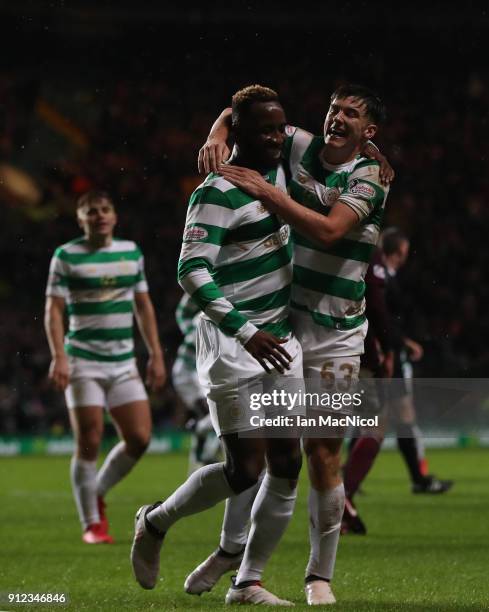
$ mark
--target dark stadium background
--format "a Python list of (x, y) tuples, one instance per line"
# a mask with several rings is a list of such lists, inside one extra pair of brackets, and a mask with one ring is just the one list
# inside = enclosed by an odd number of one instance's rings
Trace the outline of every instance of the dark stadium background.
[[(301, 2), (291, 6), (283, 2), (144, 2), (32, 1), (6, 0), (0, 4), (0, 199), (1, 211), (0, 338), (0, 433), (62, 431), (66, 424), (64, 400), (48, 388), (46, 377), (50, 359), (42, 325), (45, 281), (53, 248), (77, 235), (73, 204), (76, 196), (91, 186), (107, 188), (115, 197), (121, 218), (117, 234), (137, 241), (145, 252), (147, 273), (170, 368), (180, 337), (172, 314), (181, 293), (174, 277), (188, 195), (199, 182), (195, 158), (211, 124), (236, 89), (255, 81), (278, 89), (291, 123), (319, 132), (332, 89), (344, 79), (370, 84), (380, 92), (388, 106), (388, 119), (377, 141), (398, 173), (388, 201), (387, 223), (399, 225), (412, 239), (412, 255), (402, 275), (409, 334), (424, 344), (426, 355), (415, 371), (418, 376), (486, 377), (489, 360), (488, 138), (489, 76), (488, 68), (489, 16), (482, 3), (418, 2), (386, 4), (382, 2)], [(162, 426), (182, 422), (172, 386), (153, 400), (156, 422)]]

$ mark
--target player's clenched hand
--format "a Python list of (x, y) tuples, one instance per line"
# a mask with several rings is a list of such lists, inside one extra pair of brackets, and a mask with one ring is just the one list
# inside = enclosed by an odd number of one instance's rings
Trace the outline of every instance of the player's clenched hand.
[(199, 173), (217, 172), (219, 164), (220, 164), (228, 159), (230, 155), (230, 151), (225, 141), (214, 139), (208, 139), (199, 151), (198, 160), (198, 167)]
[(390, 185), (394, 179), (395, 173), (392, 167), (387, 159), (375, 146), (368, 142), (363, 148), (361, 153), (370, 159), (374, 159), (379, 162), (380, 166), (379, 171), (379, 176), (380, 180), (383, 185)]
[(417, 342), (409, 338), (404, 338), (404, 342), (409, 352), (409, 356), (412, 362), (416, 362), (422, 359), (424, 352), (423, 347)]
[(268, 190), (273, 188), (257, 171), (237, 166), (229, 165), (220, 165), (218, 171), (223, 177), (253, 197), (260, 199), (265, 198)]
[(65, 390), (69, 382), (69, 370), (68, 361), (66, 355), (63, 355), (52, 359), (49, 370), (49, 379), (53, 385), (56, 390), (61, 391)]
[(155, 392), (163, 388), (167, 379), (167, 373), (165, 364), (162, 356), (151, 356), (148, 360), (146, 370), (146, 383), (151, 390)]
[(272, 334), (265, 331), (258, 331), (252, 337), (243, 347), (260, 363), (266, 372), (272, 371), (266, 362), (270, 364), (279, 372), (283, 374), (286, 369), (290, 369), (289, 363), (293, 360), (289, 354), (281, 345), (288, 341), (284, 338), (278, 338)]

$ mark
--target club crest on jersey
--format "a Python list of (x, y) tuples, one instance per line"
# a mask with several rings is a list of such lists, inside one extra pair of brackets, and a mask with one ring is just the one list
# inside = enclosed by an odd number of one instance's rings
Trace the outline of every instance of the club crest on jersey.
[(187, 227), (184, 233), (184, 238), (183, 238), (185, 242), (194, 242), (198, 241), (203, 240), (208, 237), (208, 231), (204, 228), (197, 226)]
[(374, 187), (365, 182), (358, 179), (353, 179), (348, 186), (348, 192), (353, 195), (357, 195), (365, 198), (370, 199), (374, 198), (376, 194)]
[(336, 187), (330, 188), (318, 184), (315, 186), (320, 200), (323, 205), (328, 207), (332, 207), (340, 195), (340, 190)]

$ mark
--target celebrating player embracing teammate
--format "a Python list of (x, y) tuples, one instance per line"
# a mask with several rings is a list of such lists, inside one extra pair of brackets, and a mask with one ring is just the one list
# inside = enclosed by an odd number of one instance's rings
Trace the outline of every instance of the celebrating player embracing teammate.
[[(323, 378), (355, 385), (367, 324), (365, 316), (365, 277), (369, 260), (377, 242), (388, 189), (382, 185), (379, 162), (361, 155), (385, 114), (383, 103), (373, 92), (362, 86), (346, 85), (334, 91), (325, 121), (323, 137), (316, 137), (298, 128), (289, 128), (283, 154), (291, 172), (290, 196), (268, 184), (259, 174), (249, 169), (219, 163), (226, 154), (229, 110), (224, 111), (213, 127), (208, 141), (199, 155), (199, 167), (217, 170), (229, 181), (260, 200), (269, 211), (278, 215), (293, 227), (294, 267), (291, 307), (293, 327), (303, 348), (305, 381)], [(311, 484), (309, 502), (311, 552), (306, 571), (306, 598), (310, 605), (334, 603), (335, 599), (330, 587), (335, 561), (345, 497), (340, 468), (341, 437), (321, 438), (309, 437), (304, 442)], [(218, 559), (219, 554), (213, 553), (187, 580), (188, 591), (208, 590), (219, 578), (225, 565), (222, 561), (211, 563), (211, 557)], [(381, 174), (389, 181), (392, 175), (388, 164)], [(241, 524), (248, 518), (242, 516)]]

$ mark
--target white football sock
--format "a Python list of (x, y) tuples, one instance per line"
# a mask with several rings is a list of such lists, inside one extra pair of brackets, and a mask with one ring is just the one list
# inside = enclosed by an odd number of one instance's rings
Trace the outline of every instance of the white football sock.
[(332, 489), (324, 492), (318, 491), (311, 486), (308, 501), (309, 506), (310, 528), (310, 558), (306, 570), (306, 576), (313, 575), (329, 580), (333, 579), (333, 575), (345, 501), (344, 487), (343, 483)]
[(227, 552), (232, 554), (236, 554), (242, 551), (246, 544), (248, 536), (248, 528), (252, 506), (264, 476), (265, 469), (260, 476), (259, 481), (253, 486), (238, 495), (227, 499), (222, 527), (220, 542), (220, 547)]
[(138, 460), (128, 455), (125, 449), (125, 444), (122, 440), (110, 451), (97, 474), (96, 491), (99, 496), (104, 497), (109, 490), (130, 472)]
[(251, 512), (251, 519), (252, 523), (243, 559), (236, 580), (237, 584), (252, 580), (260, 580), (267, 561), (276, 547), (286, 528), (292, 515), (297, 495), (297, 487), (291, 488), (291, 483), (289, 479), (275, 477), (267, 473), (257, 494)]
[(100, 522), (97, 504), (96, 483), (96, 461), (87, 461), (73, 456), (71, 460), (70, 471), (72, 485), (72, 489), (79, 516), (83, 529), (87, 529), (88, 525)]
[(202, 467), (196, 471), (164, 502), (147, 514), (148, 521), (160, 531), (164, 532), (168, 530), (171, 525), (184, 516), (195, 514), (212, 507), (219, 502), (234, 494), (225, 475), (223, 462)]
[(414, 424), (412, 427), (412, 433), (415, 440), (418, 459), (421, 462), (425, 457), (425, 448), (424, 446), (423, 435), (418, 425)]

